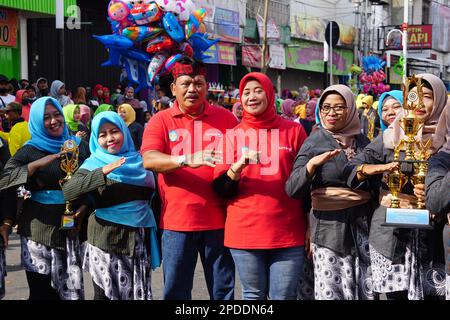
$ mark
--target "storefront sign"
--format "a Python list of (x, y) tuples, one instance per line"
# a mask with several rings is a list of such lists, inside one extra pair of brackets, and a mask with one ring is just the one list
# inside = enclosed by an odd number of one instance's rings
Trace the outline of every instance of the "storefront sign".
[[(322, 73), (324, 68), (323, 57), (323, 44), (311, 42), (309, 41), (297, 40), (292, 43), (291, 47), (288, 48), (286, 62), (288, 68), (298, 69), (302, 70), (318, 72)], [(353, 52), (349, 50), (338, 48), (333, 49), (333, 74), (338, 75), (348, 75), (349, 71), (349, 68), (353, 62)]]
[[(295, 16), (291, 21), (291, 37), (314, 41), (323, 42), (325, 41), (324, 36), (325, 32), (324, 31), (328, 22), (327, 20), (310, 16)], [(339, 46), (353, 47), (356, 36), (357, 30), (352, 26), (346, 25), (338, 22), (340, 32), (340, 36), (338, 44)]]
[(214, 20), (215, 28), (215, 32), (216, 38), (219, 38), (224, 41), (238, 43), (240, 42), (239, 12), (221, 8), (215, 8)]
[(285, 70), (286, 68), (286, 58), (285, 49), (283, 45), (270, 45), (269, 48), (269, 57), (270, 55), (269, 62), (269, 67), (271, 68)]
[(205, 53), (209, 58), (204, 61), (205, 63), (214, 64), (235, 65), (237, 64), (236, 55), (236, 48), (234, 44), (230, 43), (219, 42), (208, 49)]
[[(410, 25), (408, 28), (408, 49), (432, 49), (432, 25)], [(392, 32), (387, 40), (386, 49), (398, 50), (402, 49), (402, 35), (398, 32)], [(395, 29), (399, 29), (399, 26), (390, 26), (385, 28), (385, 35), (387, 35), (390, 30)]]
[(242, 48), (242, 65), (244, 66), (256, 68), (261, 68), (261, 59), (262, 55), (260, 46), (256, 45), (243, 45)]
[[(279, 40), (280, 38), (280, 31), (276, 24), (275, 20), (273, 18), (269, 18), (267, 22), (267, 29), (266, 27), (267, 35), (267, 39), (270, 40)], [(259, 15), (257, 15), (256, 19), (258, 28), (259, 36), (262, 40), (264, 37), (264, 25), (263, 18)]]
[(9, 10), (0, 8), (0, 46), (11, 47), (16, 47), (17, 45), (18, 18), (17, 11)]
[(236, 48), (234, 44), (230, 43), (224, 43), (220, 42), (222, 43), (218, 43), (218, 62), (219, 64), (230, 65), (235, 65), (237, 64), (236, 55)]

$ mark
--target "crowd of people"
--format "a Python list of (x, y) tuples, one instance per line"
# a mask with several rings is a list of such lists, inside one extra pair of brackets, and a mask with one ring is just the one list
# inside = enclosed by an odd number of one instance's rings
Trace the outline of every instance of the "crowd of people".
[[(236, 271), (242, 287), (242, 298), (247, 300), (378, 300), (382, 294), (393, 300), (450, 299), (450, 267), (448, 236), (450, 232), (450, 104), (444, 82), (432, 74), (420, 74), (423, 84), (423, 105), (415, 112), (423, 123), (417, 138), (423, 143), (431, 139), (431, 154), (425, 184), (407, 184), (399, 195), (401, 208), (412, 208), (421, 200), (431, 212), (432, 229), (400, 228), (385, 225), (386, 210), (391, 204), (392, 196), (384, 178), (399, 167), (408, 176), (413, 175), (413, 165), (394, 161), (394, 149), (402, 138), (403, 93), (395, 89), (379, 96), (354, 94), (346, 85), (333, 85), (322, 91), (302, 87), (297, 91), (284, 90), (278, 95), (271, 80), (262, 73), (249, 73), (241, 79), (238, 89), (232, 84), (226, 91), (227, 97), (240, 100), (231, 106), (223, 106), (209, 94), (205, 68), (201, 63), (182, 59), (173, 66), (169, 93), (157, 85), (154, 95), (135, 99), (134, 87), (116, 87), (112, 95), (103, 85), (96, 85), (92, 93), (80, 86), (73, 98), (62, 81), (56, 80), (49, 86), (46, 78), (39, 78), (33, 86), (24, 80), (9, 94), (9, 80), (0, 75), (0, 114), (5, 117), (0, 135), (0, 197), (1, 201), (0, 296), (4, 296), (6, 269), (5, 251), (12, 228), (16, 226), (21, 240), (21, 257), (32, 299), (84, 300), (83, 269), (92, 276), (96, 300), (152, 300), (151, 272), (162, 264), (164, 279), (163, 300), (190, 300), (198, 256), (202, 263), (209, 295), (212, 300), (233, 300)], [(70, 139), (79, 147), (78, 169), (68, 181), (61, 185), (66, 174), (60, 167), (67, 155), (60, 147)], [(68, 231), (59, 228), (67, 203), (71, 203), (75, 216), (76, 228)], [(411, 86), (408, 91), (417, 92), (417, 86)]]

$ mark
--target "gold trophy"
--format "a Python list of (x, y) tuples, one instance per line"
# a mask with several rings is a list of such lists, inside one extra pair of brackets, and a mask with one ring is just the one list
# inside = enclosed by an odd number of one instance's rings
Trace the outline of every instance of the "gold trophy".
[[(66, 177), (59, 181), (61, 187), (69, 180), (71, 179), (72, 175), (78, 168), (78, 162), (79, 150), (77, 145), (74, 140), (66, 140), (60, 150), (66, 152), (63, 154), (60, 167), (66, 173)], [(68, 201), (66, 201), (66, 207), (63, 215), (61, 221), (61, 230), (68, 230), (75, 229), (75, 219), (74, 214), (71, 203)]]
[[(416, 110), (423, 106), (423, 101), (422, 80), (414, 76), (408, 77), (403, 85), (403, 107), (406, 114), (401, 120), (400, 123), (405, 135), (398, 145), (394, 147), (394, 162), (407, 163), (413, 167), (413, 172), (412, 176), (408, 178), (399, 168), (390, 173), (387, 178), (388, 186), (392, 196), (390, 208), (387, 209), (386, 216), (386, 225), (407, 228), (430, 228), (430, 215), (428, 210), (425, 210), (425, 203), (418, 201), (413, 208), (400, 208), (400, 200), (398, 196), (408, 181), (409, 180), (413, 186), (417, 184), (424, 184), (428, 166), (428, 160), (430, 156), (430, 152), (431, 140), (423, 144), (416, 138), (419, 131), (423, 126), (423, 121), (417, 117)], [(408, 89), (411, 84), (415, 84), (417, 88), (417, 93), (413, 92), (408, 93)], [(400, 153), (403, 149), (405, 156), (403, 160), (400, 159)]]

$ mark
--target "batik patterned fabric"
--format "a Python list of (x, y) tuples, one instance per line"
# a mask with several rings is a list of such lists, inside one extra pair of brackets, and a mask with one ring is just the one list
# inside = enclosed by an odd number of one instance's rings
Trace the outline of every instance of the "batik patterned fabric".
[(450, 275), (446, 275), (446, 300), (450, 300)]
[(111, 300), (152, 300), (151, 283), (151, 273), (150, 260), (144, 242), (144, 229), (140, 228), (136, 235), (136, 242), (133, 256), (121, 255), (106, 252), (88, 243), (86, 245), (83, 268), (90, 273), (95, 284), (103, 289), (107, 298)]
[(303, 270), (302, 275), (299, 282), (297, 300), (314, 300), (314, 272), (313, 259), (305, 258), (303, 265)]
[(78, 239), (66, 238), (66, 251), (54, 249), (21, 236), (21, 244), (22, 252), (21, 257), (24, 270), (30, 272), (35, 272), (46, 275), (51, 274), (51, 286), (55, 289), (62, 300), (84, 300), (84, 289), (83, 276), (81, 266), (81, 248)]
[(446, 289), (446, 277), (443, 265), (427, 263), (423, 260), (419, 265), (420, 254), (419, 243), (418, 245), (419, 230), (412, 230), (411, 240), (406, 246), (406, 250), (403, 264), (395, 264), (389, 259), (378, 252), (374, 247), (370, 246), (370, 253), (372, 269), (373, 287), (375, 292), (382, 293), (386, 293), (402, 291), (408, 291), (408, 300), (423, 300), (425, 296), (444, 296)]
[(5, 278), (7, 274), (6, 271), (6, 265), (5, 250), (2, 248), (0, 248), (0, 300), (1, 298), (2, 300), (5, 295)]
[(368, 228), (366, 223), (356, 223), (351, 226), (352, 232), (355, 236), (355, 248), (356, 254), (343, 255), (327, 248), (312, 243), (314, 267), (314, 291), (316, 300), (373, 300), (374, 298), (372, 287), (372, 277), (370, 263), (370, 258), (368, 240)]

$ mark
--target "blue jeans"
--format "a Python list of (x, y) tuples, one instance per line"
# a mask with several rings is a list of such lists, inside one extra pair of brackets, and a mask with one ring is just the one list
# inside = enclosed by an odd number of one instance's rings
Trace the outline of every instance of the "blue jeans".
[(240, 278), (242, 289), (242, 298), (245, 300), (264, 300), (269, 297), (273, 300), (296, 300), (298, 284), (302, 273), (305, 255), (305, 251), (303, 245), (298, 247), (276, 249), (258, 249), (252, 250), (230, 249), (233, 258)]
[(199, 253), (203, 267), (207, 286), (211, 300), (234, 300), (235, 274), (235, 270), (234, 263), (228, 248), (224, 247), (224, 229), (216, 230), (192, 232), (183, 232), (163, 230), (162, 239), (162, 253), (164, 282), (163, 299), (168, 300), (192, 300), (191, 292), (193, 287), (194, 273), (198, 255)]

